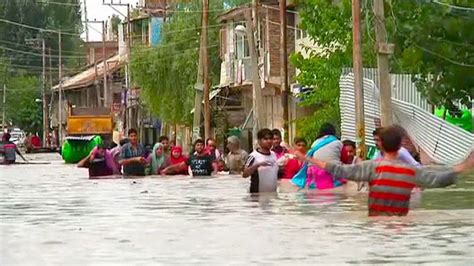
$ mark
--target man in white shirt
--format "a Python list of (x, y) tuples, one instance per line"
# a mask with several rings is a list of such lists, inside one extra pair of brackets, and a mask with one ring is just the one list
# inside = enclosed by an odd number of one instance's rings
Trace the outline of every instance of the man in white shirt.
[(243, 171), (243, 177), (246, 178), (250, 176), (250, 193), (271, 192), (276, 192), (278, 183), (278, 172), (279, 168), (277, 164), (277, 158), (275, 153), (271, 151), (273, 139), (273, 132), (269, 129), (266, 128), (261, 130), (257, 133), (257, 136), (259, 147), (249, 155)]

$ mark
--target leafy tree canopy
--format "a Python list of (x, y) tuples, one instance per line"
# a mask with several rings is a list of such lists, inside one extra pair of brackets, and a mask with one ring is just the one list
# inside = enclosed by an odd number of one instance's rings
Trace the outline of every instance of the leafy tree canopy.
[[(201, 1), (197, 0), (190, 0), (176, 5), (164, 25), (161, 43), (155, 47), (138, 47), (132, 52), (131, 67), (133, 80), (141, 89), (142, 98), (151, 111), (165, 122), (177, 124), (182, 123), (189, 124), (191, 120), (191, 111), (194, 106), (194, 94), (198, 68), (202, 10)], [(217, 16), (224, 11), (224, 6), (228, 8), (249, 1), (237, 0), (229, 1), (219, 0), (217, 1), (209, 1), (209, 20), (208, 37), (209, 71), (211, 84), (218, 84), (220, 72), (219, 45), (219, 30), (221, 26), (217, 21)]]
[[(391, 73), (414, 73), (414, 81), (419, 91), (434, 105), (443, 105), (455, 110), (455, 104), (459, 102), (470, 106), (470, 99), (474, 98), (474, 24), (474, 10), (455, 7), (467, 7), (474, 8), (474, 2), (467, 0), (455, 0), (445, 1), (440, 4), (428, 1), (410, 0), (386, 0), (385, 11), (388, 41), (394, 43), (396, 48), (395, 53), (391, 58)], [(324, 0), (298, 0), (298, 6), (302, 20), (300, 27), (307, 32), (311, 39), (321, 47), (321, 51), (307, 48), (311, 55), (308, 59), (298, 54), (292, 55), (291, 62), (302, 71), (297, 77), (298, 82), (304, 86), (312, 88), (311, 92), (307, 95), (303, 104), (314, 106), (318, 109), (313, 116), (299, 121), (302, 135), (313, 138), (320, 125), (328, 121), (338, 125), (340, 119), (338, 101), (339, 92), (338, 83), (343, 67), (352, 67), (352, 33), (351, 0), (334, 1)], [(373, 1), (363, 1), (361, 12), (363, 51), (363, 67), (376, 67)]]

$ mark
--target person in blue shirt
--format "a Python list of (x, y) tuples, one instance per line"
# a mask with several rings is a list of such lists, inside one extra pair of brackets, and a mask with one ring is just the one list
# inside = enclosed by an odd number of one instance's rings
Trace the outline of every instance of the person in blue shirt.
[(123, 174), (127, 176), (145, 176), (145, 166), (147, 163), (145, 156), (145, 150), (142, 145), (138, 143), (138, 134), (137, 130), (133, 128), (128, 131), (128, 135), (129, 143), (126, 144), (121, 148), (119, 164), (123, 166)]

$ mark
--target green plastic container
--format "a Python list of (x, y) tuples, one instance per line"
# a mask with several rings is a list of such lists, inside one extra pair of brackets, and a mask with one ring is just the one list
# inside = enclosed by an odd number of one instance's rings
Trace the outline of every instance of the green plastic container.
[(96, 136), (90, 140), (66, 140), (62, 146), (61, 151), (62, 157), (66, 163), (77, 163), (89, 155), (92, 149), (103, 142), (102, 138), (100, 136)]
[[(454, 117), (449, 114), (449, 112), (446, 113), (446, 118), (445, 120), (450, 123), (462, 128), (468, 131), (469, 132), (473, 132), (473, 117), (471, 111), (468, 109), (463, 109), (461, 110), (462, 114), (460, 117)], [(435, 115), (440, 118), (443, 118), (443, 116), (445, 109), (444, 107), (435, 110)]]

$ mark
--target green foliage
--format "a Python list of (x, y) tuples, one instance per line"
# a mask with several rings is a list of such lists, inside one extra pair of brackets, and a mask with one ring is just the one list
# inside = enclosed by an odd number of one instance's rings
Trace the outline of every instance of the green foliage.
[[(451, 109), (455, 109), (454, 105), (458, 101), (470, 106), (470, 99), (474, 98), (474, 21), (474, 12), (460, 12), (438, 4), (412, 0), (392, 0), (385, 2), (386, 23), (389, 41), (395, 44), (396, 49), (391, 62), (392, 73), (408, 73), (417, 74), (414, 80), (418, 90), (433, 104), (446, 106)], [(312, 56), (306, 59), (298, 54), (291, 56), (291, 62), (301, 71), (296, 80), (303, 86), (312, 88), (302, 104), (316, 107), (316, 112), (311, 116), (298, 121), (299, 134), (312, 139), (322, 123), (329, 121), (338, 125), (340, 120), (338, 102), (339, 94), (338, 83), (343, 67), (352, 67), (352, 25), (350, 0), (331, 1), (327, 0), (299, 0), (298, 5), (302, 21), (299, 27), (306, 31), (312, 40), (320, 46), (322, 50), (308, 50)], [(363, 67), (376, 67), (374, 21), (372, 1), (363, 1), (361, 18), (363, 57)], [(474, 3), (468, 0), (444, 1), (444, 2), (467, 7), (474, 7)]]
[[(0, 22), (0, 46), (15, 50), (13, 51), (0, 48), (0, 91), (3, 91), (3, 83), (7, 85), (6, 104), (6, 112), (7, 120), (12, 122), (16, 126), (30, 132), (42, 132), (42, 105), (34, 100), (41, 99), (41, 87), (40, 77), (42, 70), (42, 61), (41, 50), (33, 44), (28, 43), (27, 39), (44, 38), (47, 48), (51, 48), (53, 56), (52, 65), (53, 76), (57, 76), (58, 58), (58, 34), (36, 30), (11, 24)], [(0, 5), (0, 18), (35, 27), (61, 31), (70, 33), (62, 35), (63, 63), (67, 68), (74, 68), (86, 60), (85, 53), (81, 54), (79, 47), (82, 42), (79, 36), (82, 26), (79, 0), (69, 0), (61, 2), (77, 5), (65, 5), (49, 4), (45, 1), (27, 0), (1, 0)], [(25, 54), (21, 52), (33, 53), (38, 55)]]
[(118, 27), (121, 22), (121, 20), (119, 16), (114, 14), (111, 18), (112, 30), (114, 36), (118, 37)]
[[(464, 12), (434, 3), (429, 4), (412, 1), (394, 0), (391, 5), (387, 5), (387, 9), (391, 10), (389, 20), (392, 30), (392, 39), (397, 48), (394, 67), (402, 71), (420, 75), (414, 78), (415, 83), (419, 91), (433, 104), (439, 106), (443, 105), (453, 112), (457, 110), (456, 103), (460, 102), (469, 106), (474, 96), (474, 30), (474, 11)], [(454, 5), (474, 8), (474, 2), (467, 0), (460, 0), (456, 1), (443, 1)]]
[[(290, 61), (300, 70), (297, 80), (299, 84), (312, 89), (310, 93), (306, 94), (302, 105), (315, 107), (316, 111), (310, 116), (297, 121), (298, 134), (312, 140), (323, 123), (329, 122), (337, 126), (340, 124), (339, 99), (339, 79), (342, 73), (342, 68), (352, 65), (352, 36), (351, 13), (351, 0), (344, 0), (336, 5), (326, 0), (302, 0), (298, 4), (302, 22), (299, 26), (306, 31), (312, 40), (319, 45), (319, 49), (306, 48), (310, 54), (310, 58), (305, 58), (300, 54), (291, 55)], [(368, 44), (370, 40), (366, 39), (363, 46), (364, 60), (366, 65), (375, 65), (375, 55)]]
[[(14, 75), (8, 72), (9, 67), (2, 67), (0, 74), (0, 78), (2, 85), (2, 90), (4, 81), (6, 85), (6, 103), (5, 107), (6, 115), (6, 121), (10, 121), (16, 126), (28, 132), (38, 133), (42, 133), (42, 107), (41, 102), (36, 102), (35, 100), (41, 97), (41, 83), (39, 79), (23, 71), (18, 72)], [(3, 103), (1, 103), (1, 107), (3, 110)]]
[[(0, 3), (0, 17), (7, 20), (35, 27), (56, 30), (60, 30), (64, 32), (77, 34), (76, 36), (70, 35), (62, 35), (63, 63), (68, 67), (75, 67), (86, 61), (85, 54), (80, 54), (79, 46), (83, 43), (79, 36), (82, 30), (80, 0), (66, 0), (61, 2), (78, 5), (66, 5), (48, 4), (47, 1), (25, 0), (2, 0)], [(37, 53), (41, 54), (41, 51), (37, 49), (29, 49), (27, 39), (36, 38), (44, 38), (46, 42), (46, 47), (51, 48), (55, 56), (52, 60), (53, 67), (57, 67), (58, 63), (58, 34), (54, 33), (44, 32), (15, 25), (0, 22), (0, 45), (6, 47), (17, 50)], [(42, 60), (41, 56), (29, 55), (11, 51), (3, 51), (0, 48), (0, 54), (9, 59), (12, 64), (34, 66), (40, 67), (42, 64)]]
[[(168, 17), (162, 32), (162, 39), (161, 44), (153, 48), (145, 47), (138, 47), (132, 52), (131, 67), (133, 80), (141, 89), (142, 98), (153, 114), (159, 117), (164, 121), (173, 124), (190, 124), (192, 117), (190, 112), (194, 106), (194, 88), (197, 77), (199, 54), (199, 46), (201, 27), (201, 1), (193, 0), (176, 6), (176, 12)], [(220, 68), (219, 49), (219, 28), (217, 18), (224, 6), (224, 2), (228, 5), (238, 1), (233, 2), (218, 0), (220, 1), (210, 1), (209, 12), (208, 44), (209, 64), (209, 69), (211, 85), (219, 83)]]

